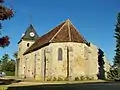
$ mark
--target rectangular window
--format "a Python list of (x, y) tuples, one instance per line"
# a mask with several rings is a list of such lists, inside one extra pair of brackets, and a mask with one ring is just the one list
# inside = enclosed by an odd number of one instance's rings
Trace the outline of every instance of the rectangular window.
[(58, 61), (61, 61), (62, 59), (62, 55), (63, 51), (62, 53), (62, 48), (58, 48)]

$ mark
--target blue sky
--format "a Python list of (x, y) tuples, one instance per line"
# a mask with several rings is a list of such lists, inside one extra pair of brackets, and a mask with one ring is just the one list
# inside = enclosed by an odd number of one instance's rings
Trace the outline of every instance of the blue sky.
[[(9, 35), (11, 42), (11, 43), (8, 48), (7, 46), (5, 49), (0, 48), (0, 56), (1, 56), (7, 52), (8, 53), (9, 53), (11, 57), (14, 52), (17, 51), (17, 43), (21, 37), (22, 33), (24, 33), (27, 27), (32, 23), (34, 26), (39, 35), (42, 35), (47, 32), (53, 28), (57, 25), (69, 18), (71, 21), (85, 38), (89, 41), (101, 48), (103, 49), (103, 50), (106, 54), (109, 61), (113, 61), (112, 60), (114, 56), (115, 44), (115, 39), (113, 38), (116, 21), (117, 13), (120, 12), (120, 0), (4, 0), (6, 1), (5, 5), (9, 6), (8, 7), (12, 5), (12, 7), (15, 11), (16, 12), (14, 18), (10, 19), (12, 20), (4, 21), (3, 24), (2, 35)], [(32, 19), (29, 18), (32, 16)]]

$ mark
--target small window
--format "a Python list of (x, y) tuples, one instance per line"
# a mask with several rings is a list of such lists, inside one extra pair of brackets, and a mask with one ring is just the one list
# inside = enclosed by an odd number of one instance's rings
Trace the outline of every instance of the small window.
[(35, 59), (37, 55), (35, 53)]
[(58, 60), (61, 61), (62, 59), (62, 48), (59, 48), (58, 51)]
[(27, 43), (27, 47), (29, 47), (29, 43)]

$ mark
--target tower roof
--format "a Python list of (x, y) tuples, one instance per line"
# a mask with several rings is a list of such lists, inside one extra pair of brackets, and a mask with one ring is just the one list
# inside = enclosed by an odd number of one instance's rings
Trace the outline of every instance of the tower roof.
[(64, 22), (60, 24), (56, 27), (44, 35), (40, 37), (40, 38), (36, 40), (34, 44), (29, 48), (28, 49), (24, 54), (26, 54), (39, 49), (40, 48), (45, 45), (48, 45), (49, 43), (64, 42), (72, 42), (83, 43), (87, 44), (88, 43), (84, 38), (78, 31), (70, 21), (69, 19)]
[[(33, 40), (34, 41), (39, 38), (39, 37), (34, 28), (32, 24), (29, 25), (29, 26), (22, 37), (18, 43), (19, 43), (23, 40)], [(31, 32), (35, 34), (34, 35), (32, 38), (30, 35)]]

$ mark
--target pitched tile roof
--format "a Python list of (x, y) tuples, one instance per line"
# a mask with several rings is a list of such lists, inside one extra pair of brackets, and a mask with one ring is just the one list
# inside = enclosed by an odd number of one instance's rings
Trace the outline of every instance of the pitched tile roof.
[[(22, 37), (18, 43), (19, 43), (23, 40), (34, 40), (34, 41), (39, 38), (39, 37), (34, 28), (32, 24), (30, 24), (30, 25), (27, 29), (24, 35), (23, 37), (22, 35)], [(30, 36), (30, 32), (32, 32), (36, 35), (33, 37)]]
[(27, 50), (24, 54), (24, 55), (33, 51), (37, 50), (42, 47), (42, 46), (47, 45), (50, 43), (61, 42), (72, 42), (83, 43), (87, 44), (88, 43), (84, 38), (81, 34), (80, 36), (80, 34), (70, 21), (71, 20), (66, 20), (66, 21), (62, 23), (49, 32), (42, 36), (38, 39), (37, 39), (33, 45), (29, 48)]

